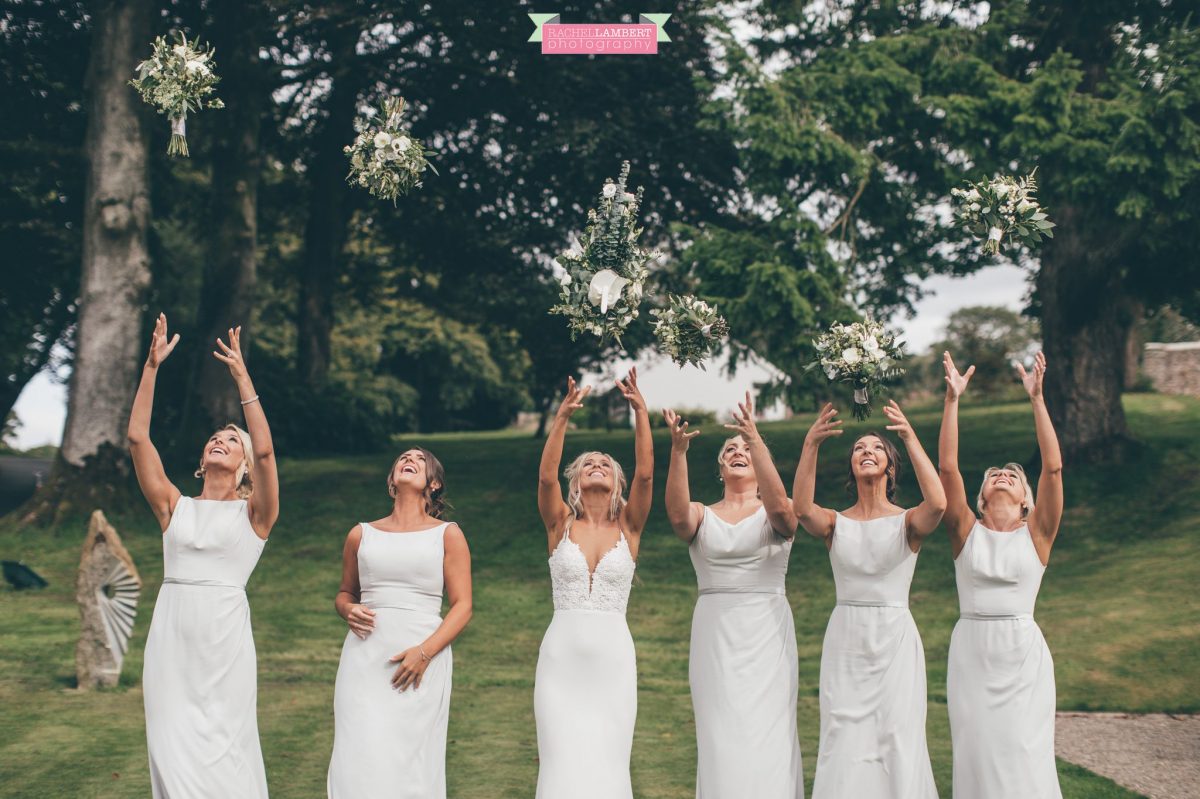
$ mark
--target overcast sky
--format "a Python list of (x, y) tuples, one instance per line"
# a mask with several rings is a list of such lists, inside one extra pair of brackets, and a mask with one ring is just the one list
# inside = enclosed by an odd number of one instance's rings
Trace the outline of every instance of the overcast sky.
[[(949, 315), (958, 308), (973, 305), (998, 305), (1020, 311), (1027, 291), (1025, 272), (1014, 266), (1005, 265), (988, 268), (968, 277), (954, 278), (940, 276), (929, 279), (923, 286), (929, 295), (917, 304), (914, 318), (895, 317), (891, 322), (914, 353), (922, 353), (938, 338)], [(691, 367), (680, 369), (667, 359), (648, 356), (639, 361), (640, 384), (653, 410), (663, 407), (705, 408), (722, 412), (732, 410), (747, 388), (768, 376), (762, 367), (742, 368), (733, 379), (724, 377), (721, 362), (713, 362), (706, 371)], [(22, 449), (60, 442), (66, 413), (66, 387), (42, 373), (27, 385), (15, 407), (21, 426), (15, 439), (16, 448)], [(769, 416), (778, 416), (781, 410), (775, 409)]]

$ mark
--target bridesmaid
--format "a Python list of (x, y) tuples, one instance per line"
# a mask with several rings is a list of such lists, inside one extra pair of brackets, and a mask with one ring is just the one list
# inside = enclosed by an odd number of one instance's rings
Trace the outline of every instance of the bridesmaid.
[[(460, 526), (444, 520), (445, 468), (431, 452), (420, 447), (406, 450), (394, 462), (387, 478), (387, 490), (393, 501), (391, 514), (379, 520), (357, 524), (348, 534), (343, 551), (343, 575), (334, 606), (348, 626), (335, 686), (335, 743), (326, 781), (329, 799), (444, 799), (446, 792), (445, 761), (453, 660), (450, 644), (465, 628), (472, 614), (471, 554)], [(440, 615), (444, 587), (450, 607), (444, 619)]]
[(825, 540), (835, 578), (837, 601), (824, 638), (820, 675), (820, 738), (812, 799), (837, 799), (860, 796), (876, 799), (924, 799), (937, 796), (926, 741), (926, 678), (923, 645), (908, 606), (908, 594), (922, 540), (938, 525), (946, 506), (945, 495), (935, 469), (898, 405), (893, 400), (882, 410), (908, 451), (924, 501), (907, 510), (895, 503), (900, 454), (888, 440), (872, 432), (859, 437), (850, 450), (848, 487), (856, 496), (856, 504), (841, 514), (814, 504), (818, 447), (827, 438), (841, 434), (832, 405), (826, 405), (806, 436), (796, 476), (794, 502), (799, 522), (810, 534)]
[(1052, 656), (1032, 613), (1063, 512), (1062, 460), (1058, 441), (1041, 392), (1047, 361), (1038, 352), (1032, 374), (1017, 366), (1031, 403), (1042, 466), (1036, 502), (1022, 467), (1014, 463), (987, 469), (976, 501), (982, 520), (970, 509), (958, 465), (958, 403), (975, 369), (959, 374), (948, 351), (944, 356), (947, 390), (939, 446), (939, 472), (948, 500), (945, 521), (950, 534), (961, 613), (951, 638), (947, 679), (947, 697), (953, 745), (953, 791), (956, 799), (998, 799), (1015, 796), (1060, 799), (1054, 749), (1056, 695)]
[(554, 613), (541, 645), (536, 673), (534, 698), (539, 760), (537, 799), (632, 799), (629, 766), (637, 707), (635, 650), (625, 617), (639, 543), (652, 502), (653, 450), (647, 407), (638, 387), (636, 370), (631, 370), (626, 380), (616, 383), (634, 413), (636, 466), (627, 501), (623, 495), (626, 483), (622, 468), (609, 454), (584, 451), (567, 467), (568, 493), (564, 503), (558, 477), (567, 424), (590, 390), (578, 388), (572, 378), (545, 442), (539, 473), (538, 506), (547, 533)]
[(156, 601), (145, 650), (143, 685), (152, 794), (155, 799), (234, 796), (255, 799), (268, 797), (256, 717), (256, 654), (245, 587), (279, 513), (278, 480), (269, 426), (240, 353), (240, 327), (229, 330), (229, 344), (218, 339), (214, 355), (229, 368), (240, 395), (248, 432), (230, 423), (212, 435), (204, 447), (196, 475), (204, 483), (199, 497), (186, 497), (169, 481), (149, 434), (157, 370), (176, 346), (180, 336), (169, 337), (166, 316), (159, 314), (127, 429), (130, 451), (140, 487), (163, 531), (164, 581)]
[(675, 534), (687, 543), (700, 588), (692, 623), (689, 671), (697, 734), (697, 799), (745, 796), (760, 799), (804, 799), (803, 775), (797, 731), (798, 657), (793, 615), (785, 594), (784, 581), (797, 524), (792, 504), (769, 452), (756, 427), (750, 393), (728, 427), (739, 433), (725, 442), (717, 459), (724, 490), (722, 500), (709, 507), (690, 499), (687, 453), (691, 439), (698, 435), (670, 409), (663, 412), (673, 440), (666, 489), (666, 510)]

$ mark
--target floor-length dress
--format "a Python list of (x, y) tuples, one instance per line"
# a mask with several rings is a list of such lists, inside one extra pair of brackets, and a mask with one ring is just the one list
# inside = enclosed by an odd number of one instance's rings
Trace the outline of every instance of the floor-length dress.
[(144, 656), (143, 689), (153, 799), (265, 799), (268, 794), (256, 718), (257, 683), (256, 654), (245, 587), (266, 543), (252, 529), (246, 500), (218, 501), (179, 497), (163, 538), (164, 580), (155, 605)]
[(798, 656), (793, 615), (783, 587), (793, 540), (777, 536), (763, 508), (736, 524), (727, 523), (708, 507), (689, 549), (700, 592), (692, 620), (689, 673), (697, 736), (697, 799), (804, 799), (803, 776), (797, 730)]
[(829, 553), (836, 585), (837, 601), (824, 637), (820, 676), (820, 741), (812, 797), (816, 799), (928, 799), (937, 797), (926, 741), (927, 690), (923, 645), (907, 603), (917, 558), (906, 537), (905, 513), (864, 521), (855, 521), (838, 513)]
[(400, 664), (389, 659), (421, 643), (440, 626), (444, 575), (444, 539), (447, 523), (427, 530), (412, 532), (384, 532), (364, 522), (357, 554), (361, 602), (375, 612), (373, 631), (364, 639), (348, 631), (344, 642), (334, 692), (335, 729), (333, 751), (327, 777), (329, 799), (443, 799), (446, 795), (445, 759), (453, 664), (451, 648), (447, 646), (428, 663), (419, 687), (398, 691), (390, 682)]
[(549, 560), (555, 613), (542, 641), (536, 672), (534, 698), (539, 760), (537, 799), (631, 799), (630, 760), (637, 708), (635, 647), (624, 616), (636, 565), (623, 532), (615, 546), (603, 555), (590, 576), (585, 554), (570, 537), (569, 524)]
[(1054, 752), (1056, 693), (1052, 656), (1041, 631), (1032, 617), (1044, 570), (1026, 525), (1013, 532), (993, 531), (976, 522), (955, 562), (961, 616), (951, 636), (947, 681), (947, 697), (953, 747), (953, 789), (955, 799), (1061, 799)]

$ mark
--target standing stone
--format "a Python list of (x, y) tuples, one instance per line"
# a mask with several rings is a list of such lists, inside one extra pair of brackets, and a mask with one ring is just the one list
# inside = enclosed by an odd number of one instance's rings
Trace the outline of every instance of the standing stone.
[(83, 690), (116, 686), (133, 627), (142, 582), (134, 564), (115, 529), (109, 524), (101, 510), (95, 510), (92, 515), (83, 548), (76, 590), (76, 599), (80, 608), (82, 628), (76, 651), (76, 667), (78, 687)]

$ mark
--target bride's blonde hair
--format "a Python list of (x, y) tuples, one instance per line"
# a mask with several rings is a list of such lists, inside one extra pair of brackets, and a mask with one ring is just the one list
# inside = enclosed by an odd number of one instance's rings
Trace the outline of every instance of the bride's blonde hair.
[[(248, 499), (252, 494), (253, 488), (249, 465), (253, 462), (253, 449), (252, 440), (247, 431), (234, 424), (230, 423), (215, 432), (219, 433), (229, 430), (235, 431), (238, 436), (243, 448), (243, 462), (239, 465), (235, 479), (237, 496), (242, 499)], [(194, 474), (195, 478), (204, 478), (205, 470), (201, 459), (201, 464)]]
[(619, 463), (607, 453), (596, 451), (589, 451), (580, 454), (564, 469), (564, 475), (568, 481), (568, 492), (567, 503), (576, 519), (583, 513), (580, 479), (585, 460), (590, 456), (597, 455), (607, 460), (613, 473), (614, 481), (609, 506), (609, 520), (617, 520), (626, 503), (624, 495), (627, 484), (626, 477)]

